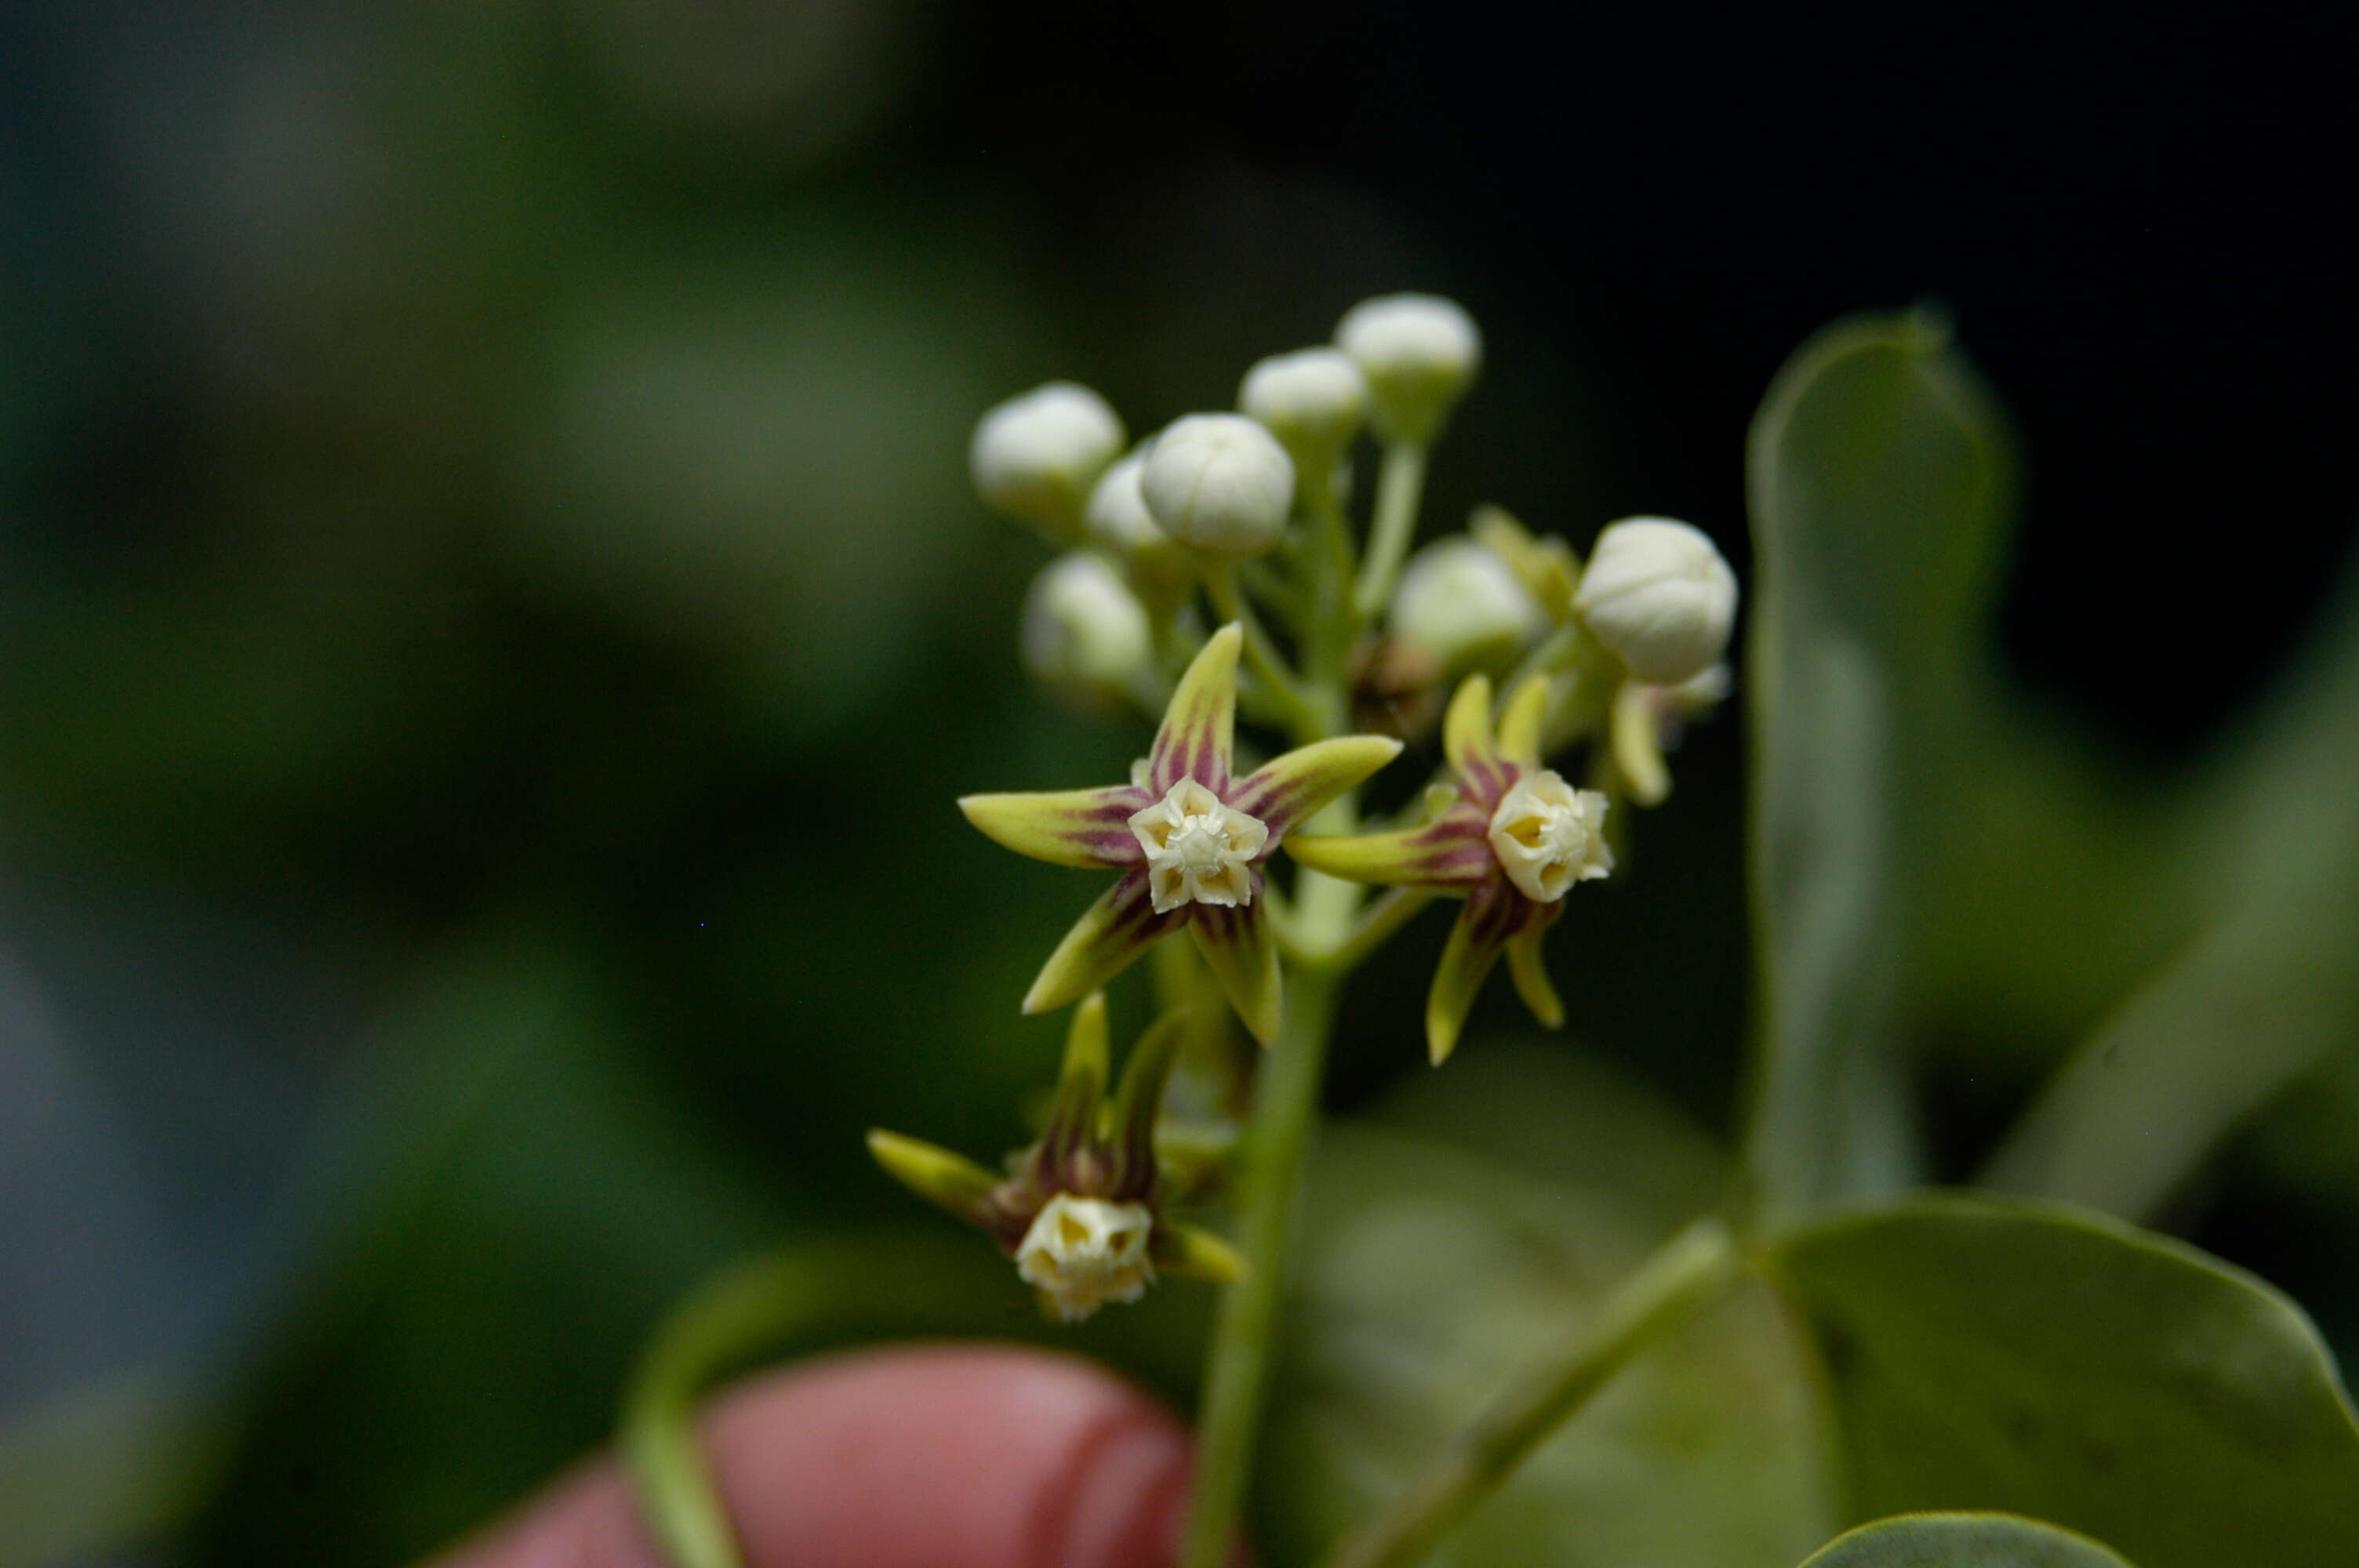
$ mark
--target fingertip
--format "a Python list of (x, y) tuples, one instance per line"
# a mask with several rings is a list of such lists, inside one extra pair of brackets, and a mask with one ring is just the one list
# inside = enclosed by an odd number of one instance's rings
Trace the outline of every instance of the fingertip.
[[(1190, 1444), (1183, 1428), (1147, 1394), (1080, 1357), (1012, 1346), (937, 1346), (859, 1353), (798, 1367), (754, 1381), (723, 1399), (704, 1422), (708, 1450), (749, 1568), (869, 1568), (905, 1563), (932, 1568), (1158, 1568), (1176, 1560), (1190, 1476)], [(664, 1568), (618, 1470), (608, 1461), (562, 1485), (524, 1516), (436, 1568)]]

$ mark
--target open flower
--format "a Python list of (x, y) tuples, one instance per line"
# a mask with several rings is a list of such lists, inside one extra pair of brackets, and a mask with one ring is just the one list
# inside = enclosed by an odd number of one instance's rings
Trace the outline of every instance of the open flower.
[(1239, 780), (1231, 773), (1239, 627), (1232, 623), (1213, 634), (1178, 683), (1148, 756), (1135, 767), (1132, 784), (1074, 791), (968, 795), (958, 802), (968, 819), (989, 837), (1017, 852), (1060, 865), (1117, 870), (1118, 881), (1077, 922), (1045, 964), (1022, 1005), (1027, 1014), (1063, 1007), (1096, 989), (1164, 936), (1187, 926), (1238, 1014), (1263, 1044), (1274, 1044), (1282, 1011), (1279, 967), (1264, 900), (1265, 863), (1291, 828), (1397, 756), (1399, 741), (1369, 734), (1329, 739), (1287, 752)]
[(1444, 719), (1444, 745), (1456, 779), (1427, 822), (1408, 829), (1356, 836), (1308, 836), (1288, 841), (1288, 850), (1301, 865), (1346, 880), (1434, 889), (1465, 897), (1465, 906), (1447, 944), (1429, 997), (1426, 1022), (1430, 1057), (1438, 1065), (1450, 1055), (1480, 984), (1504, 951), (1517, 990), (1533, 1013), (1550, 1028), (1561, 1023), (1562, 1008), (1540, 960), (1540, 938), (1562, 911), (1562, 898), (1576, 882), (1607, 876), (1614, 862), (1602, 833), (1607, 800), (1599, 791), (1575, 789), (1538, 762), (1539, 730), (1547, 701), (1546, 679), (1537, 676), (1517, 688), (1493, 734), (1490, 680), (1478, 674), (1460, 686)]
[(1035, 1291), (1044, 1309), (1065, 1323), (1083, 1320), (1107, 1302), (1135, 1302), (1161, 1271), (1231, 1283), (1244, 1275), (1244, 1260), (1227, 1242), (1212, 1232), (1165, 1217), (1167, 1190), (1153, 1137), (1161, 1102), (1188, 1015), (1167, 1014), (1133, 1048), (1117, 1091), (1108, 1099), (1108, 1022), (1103, 996), (1095, 993), (1074, 1011), (1054, 1105), (1038, 1141), (1011, 1157), (1005, 1177), (940, 1146), (882, 1130), (869, 1132), (869, 1149), (881, 1166), (917, 1194), (990, 1234)]

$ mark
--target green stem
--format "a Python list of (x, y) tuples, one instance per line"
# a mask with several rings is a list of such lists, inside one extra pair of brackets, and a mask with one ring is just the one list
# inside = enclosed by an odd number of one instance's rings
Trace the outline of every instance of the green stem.
[(1353, 611), (1363, 622), (1376, 617), (1389, 599), (1411, 540), (1426, 474), (1428, 449), (1423, 444), (1397, 440), (1386, 446), (1382, 461), (1367, 550), (1353, 597)]
[(1313, 707), (1302, 695), (1297, 676), (1290, 671), (1254, 610), (1238, 589), (1235, 563), (1224, 560), (1207, 568), (1204, 578), (1207, 594), (1219, 616), (1240, 624), (1244, 637), (1244, 664), (1256, 677), (1270, 700), (1300, 740), (1312, 739), (1319, 731), (1319, 718)]
[(1392, 888), (1368, 906), (1345, 941), (1326, 960), (1341, 973), (1355, 968), (1395, 934), (1435, 896), (1431, 889), (1404, 886)]
[(1238, 1529), (1267, 1387), (1273, 1332), (1284, 1291), (1295, 1202), (1314, 1126), (1340, 977), (1323, 967), (1305, 967), (1290, 976), (1281, 1037), (1265, 1065), (1237, 1183), (1238, 1241), (1249, 1262), (1249, 1275), (1223, 1293), (1211, 1346), (1182, 1568), (1224, 1568)]
[(693, 1412), (706, 1390), (780, 1342), (880, 1308), (909, 1327), (951, 1327), (949, 1314), (922, 1304), (975, 1301), (999, 1279), (982, 1280), (967, 1247), (867, 1241), (805, 1244), (732, 1268), (694, 1292), (660, 1325), (634, 1370), (624, 1401), (618, 1444), (646, 1522), (672, 1568), (744, 1568), (732, 1526), (698, 1439)]
[(1525, 1458), (1636, 1356), (1715, 1297), (1737, 1277), (1740, 1257), (1724, 1223), (1707, 1217), (1671, 1238), (1620, 1286), (1558, 1353), (1507, 1391), (1441, 1451), (1391, 1509), (1346, 1539), (1322, 1560), (1321, 1568), (1408, 1568), (1423, 1560), (1454, 1525), (1511, 1475)]

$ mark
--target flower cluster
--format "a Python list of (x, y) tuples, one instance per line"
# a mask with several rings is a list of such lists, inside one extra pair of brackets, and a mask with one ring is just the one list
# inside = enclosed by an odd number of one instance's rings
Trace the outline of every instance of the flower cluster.
[[(1434, 296), (1395, 294), (1351, 308), (1328, 344), (1266, 357), (1242, 377), (1234, 412), (1188, 413), (1125, 452), (1125, 422), (1087, 387), (1054, 382), (987, 412), (973, 434), (971, 468), (984, 501), (1063, 550), (1038, 577), (1023, 610), (1022, 660), (1035, 677), (1087, 712), (1162, 714), (1128, 780), (1093, 788), (962, 796), (966, 818), (995, 842), (1035, 860), (1111, 873), (1111, 881), (1055, 946), (1022, 999), (1027, 1014), (1079, 1005), (1049, 1127), (1000, 1176), (898, 1134), (873, 1134), (875, 1156), (904, 1183), (991, 1233), (1052, 1313), (1069, 1319), (1137, 1295), (1159, 1271), (1234, 1278), (1240, 1262), (1216, 1237), (1171, 1222), (1177, 1132), (1155, 1120), (1177, 1057), (1177, 1008), (1234, 1017), (1266, 1047), (1310, 1048), (1282, 1035), (1290, 964), (1339, 973), (1363, 959), (1433, 895), (1463, 900), (1431, 984), (1424, 1025), (1434, 1063), (1452, 1053), (1481, 985), (1504, 956), (1516, 990), (1546, 1025), (1563, 1020), (1540, 946), (1576, 886), (1613, 873), (1618, 806), (1658, 806), (1671, 787), (1666, 750), (1724, 694), (1737, 582), (1704, 533), (1669, 518), (1631, 517), (1602, 529), (1585, 564), (1563, 538), (1535, 534), (1495, 507), (1478, 508), (1466, 529), (1409, 554), (1428, 459), (1481, 368), (1484, 340), (1463, 308)], [(1119, 1091), (1106, 1099), (1104, 986), (1183, 928), (1190, 937), (1155, 967), (1166, 1016), (1136, 1047)], [(1410, 746), (1426, 747), (1443, 700), (1440, 776), (1408, 816), (1368, 822), (1359, 788)], [(1353, 448), (1365, 437), (1382, 451), (1364, 538), (1351, 524)], [(1239, 761), (1239, 716), (1288, 741)], [(1273, 873), (1281, 848), (1297, 865), (1291, 894)], [(1586, 752), (1579, 786), (1549, 760)], [(1364, 904), (1362, 882), (1397, 890)], [(1238, 1074), (1253, 1064), (1212, 1052)]]

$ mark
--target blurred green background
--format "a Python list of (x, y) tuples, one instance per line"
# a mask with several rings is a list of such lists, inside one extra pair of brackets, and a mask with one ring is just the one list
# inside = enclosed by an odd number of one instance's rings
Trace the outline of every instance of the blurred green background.
[[(1490, 500), (1574, 539), (1635, 511), (1692, 517), (1743, 563), (1745, 422), (1784, 354), (1841, 311), (1938, 296), (2013, 412), (2027, 456), (2025, 518), (1995, 643), (2008, 706), (2054, 765), (1962, 809), (2101, 849), (2058, 872), (2082, 898), (2026, 937), (2002, 865), (1942, 929), (1976, 931), (1915, 1013), (1932, 1175), (1969, 1174), (2045, 1069), (2185, 941), (2194, 918), (2136, 879), (2236, 712), (2298, 663), (2353, 536), (2351, 243), (2337, 231), (2348, 114), (2318, 40), (2172, 23), (2033, 40), (2003, 11), (1914, 16), (1871, 33), (1795, 36), (1790, 19), (1317, 4), (1169, 12), (890, 0), (10, 6), (0, 41), (0, 1414), (92, 1507), (182, 1521), (120, 1563), (394, 1564), (451, 1536), (602, 1439), (630, 1351), (666, 1303), (711, 1267), (783, 1235), (931, 1224), (868, 1168), (858, 1134), (880, 1121), (980, 1154), (1008, 1145), (1060, 1036), (1014, 1000), (1083, 894), (1069, 873), (1013, 860), (962, 827), (952, 795), (1114, 777), (1139, 737), (1069, 719), (1020, 682), (1013, 612), (1039, 551), (968, 496), (965, 436), (990, 401), (1057, 375), (1098, 385), (1138, 431), (1228, 400), (1254, 357), (1320, 340), (1362, 295), (1415, 286), (1460, 297), (1486, 329), (1489, 365), (1435, 467), (1429, 529)], [(1628, 881), (1551, 946), (1579, 1042), (1542, 1047), (1724, 1134), (1738, 1088), (1744, 1012), (1740, 727), (1731, 715), (1694, 738)], [(2350, 1357), (2359, 1339), (2359, 1071), (2347, 1050), (2167, 1198), (2171, 1227), (2291, 1289)], [(1440, 919), (1353, 992), (1332, 1098), (1361, 1108), (1418, 1070), (1417, 1006)], [(1204, 1298), (1183, 1286), (1076, 1336), (1184, 1402)], [(1469, 1041), (1522, 1030), (1492, 995)], [(1038, 1332), (1013, 1292), (995, 1321)]]

